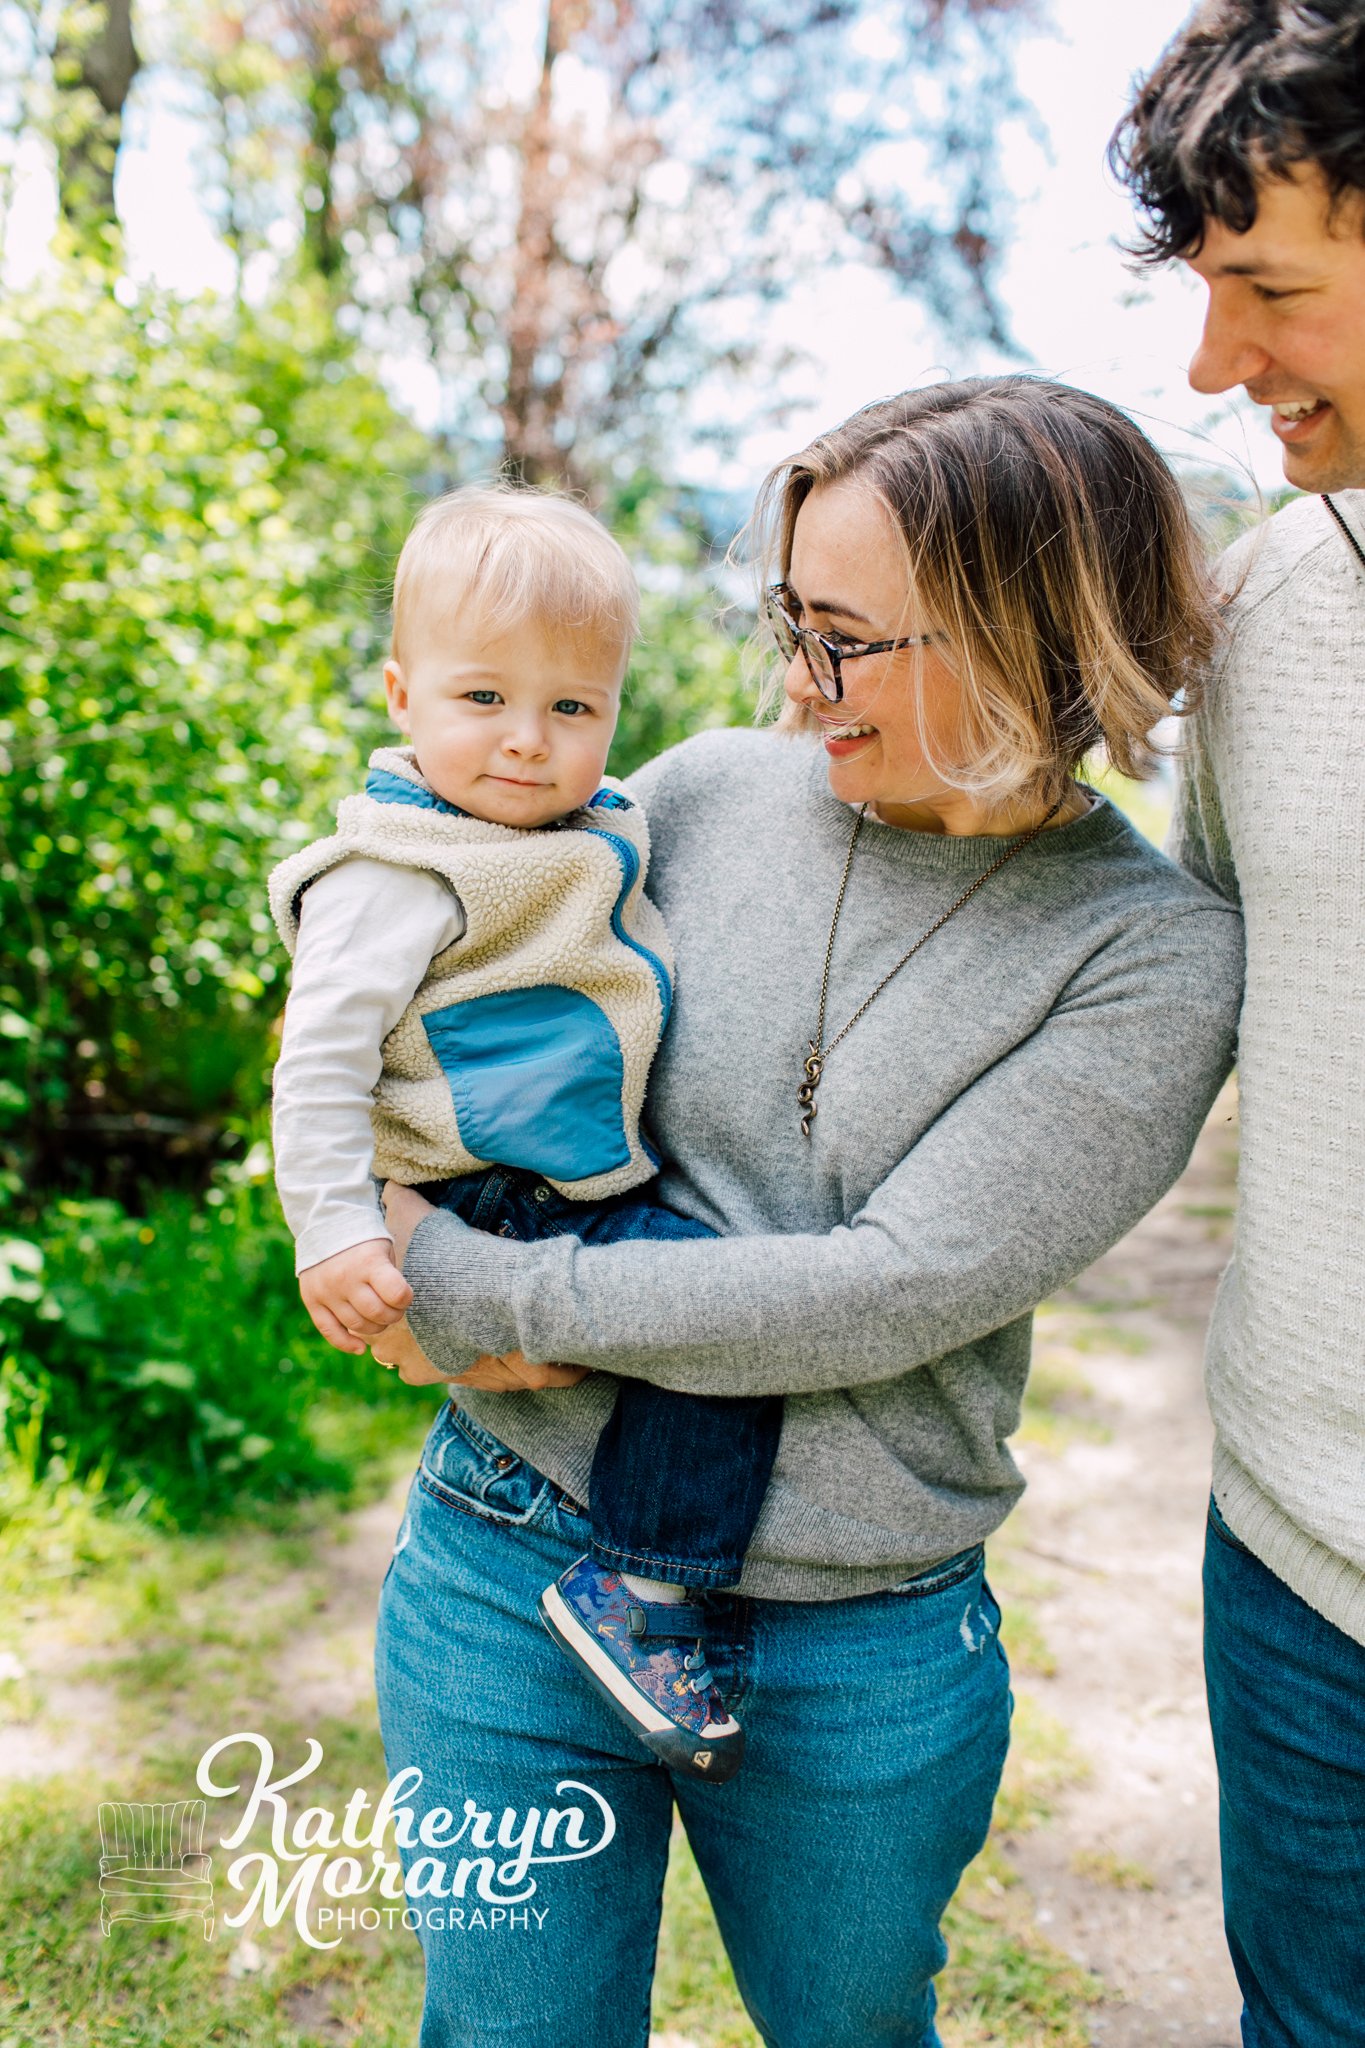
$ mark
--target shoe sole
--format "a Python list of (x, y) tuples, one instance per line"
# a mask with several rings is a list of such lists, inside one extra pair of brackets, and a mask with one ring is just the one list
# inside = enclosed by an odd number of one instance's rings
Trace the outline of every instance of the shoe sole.
[(674, 1770), (712, 1785), (726, 1782), (736, 1774), (744, 1757), (744, 1733), (739, 1727), (730, 1735), (708, 1738), (694, 1735), (672, 1723), (617, 1667), (569, 1608), (555, 1585), (550, 1585), (537, 1601), (540, 1618), (557, 1645), (570, 1657), (597, 1692), (648, 1749)]

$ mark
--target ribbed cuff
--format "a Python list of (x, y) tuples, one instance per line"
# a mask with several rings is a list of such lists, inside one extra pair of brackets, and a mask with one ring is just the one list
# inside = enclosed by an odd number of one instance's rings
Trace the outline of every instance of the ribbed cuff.
[(437, 1369), (451, 1377), (463, 1373), (481, 1354), (500, 1354), (516, 1347), (518, 1333), (508, 1304), (512, 1286), (512, 1268), (519, 1248), (471, 1227), (448, 1212), (439, 1211), (423, 1219), (411, 1239), (402, 1269), (415, 1294), (406, 1318), (421, 1347)]
[(1215, 1445), (1212, 1488), (1221, 1514), (1238, 1539), (1270, 1570), (1307, 1604), (1351, 1639), (1365, 1645), (1365, 1574), (1356, 1564), (1332, 1551), (1301, 1529), (1238, 1462), (1220, 1438)]
[(392, 1235), (376, 1202), (372, 1210), (350, 1209), (320, 1225), (311, 1226), (301, 1234), (296, 1243), (296, 1278), (314, 1265), (365, 1242), (385, 1240), (392, 1244)]

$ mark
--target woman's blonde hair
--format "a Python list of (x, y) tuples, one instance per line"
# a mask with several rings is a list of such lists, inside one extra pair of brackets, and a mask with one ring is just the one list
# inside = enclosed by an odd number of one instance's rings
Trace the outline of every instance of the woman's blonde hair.
[[(1059, 798), (1085, 755), (1101, 744), (1118, 772), (1135, 777), (1152, 772), (1151, 729), (1174, 709), (1189, 710), (1219, 635), (1218, 610), (1203, 551), (1176, 478), (1147, 437), (1116, 407), (1084, 391), (1035, 377), (1016, 375), (939, 384), (871, 404), (773, 470), (761, 489), (751, 531), (764, 584), (788, 577), (796, 518), (812, 490), (857, 480), (890, 512), (907, 551), (907, 604), (961, 680), (963, 760), (931, 762), (949, 784), (982, 796)], [(768, 671), (766, 705), (780, 694), (780, 675)]]
[(638, 629), (639, 593), (634, 573), (620, 545), (584, 507), (554, 492), (493, 482), (458, 488), (428, 503), (418, 515), (406, 539), (395, 570), (392, 611), (392, 653), (401, 665), (416, 606), (435, 592), (447, 609), (471, 607), (494, 633), (531, 620), (578, 640), (593, 640), (618, 653), (623, 668)]

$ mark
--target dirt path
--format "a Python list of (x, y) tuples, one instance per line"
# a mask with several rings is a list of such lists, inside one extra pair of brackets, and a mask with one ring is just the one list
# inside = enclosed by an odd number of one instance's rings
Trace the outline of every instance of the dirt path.
[(1020, 1452), (1031, 1486), (1013, 1530), (1017, 1555), (1045, 1584), (1033, 1607), (1056, 1661), (1055, 1677), (1027, 1680), (1028, 1690), (1065, 1726), (1090, 1775), (1063, 1798), (1055, 1820), (1021, 1841), (1013, 1855), (1049, 1939), (1100, 1976), (1110, 1995), (1090, 2021), (1096, 2048), (1235, 2048), (1241, 2004), (1222, 1937), (1218, 1878), (1216, 1780), (1205, 1714), (1200, 1645), (1200, 1565), (1212, 1437), (1200, 1385), (1202, 1337), (1219, 1272), (1228, 1257), (1235, 1155), (1235, 1102), (1221, 1099), (1182, 1181), (1135, 1231), (1084, 1276), (1040, 1325), (1040, 1360), (1089, 1385), (1083, 1411), (1108, 1434)]

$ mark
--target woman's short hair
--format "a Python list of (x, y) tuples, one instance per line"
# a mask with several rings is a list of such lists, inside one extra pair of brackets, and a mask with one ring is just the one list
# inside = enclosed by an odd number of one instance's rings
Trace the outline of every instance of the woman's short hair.
[[(1190, 709), (1218, 637), (1218, 609), (1204, 554), (1176, 477), (1145, 435), (1116, 406), (1081, 390), (1023, 374), (938, 384), (873, 403), (772, 471), (761, 490), (752, 531), (765, 583), (787, 579), (797, 515), (812, 490), (856, 480), (890, 512), (905, 546), (907, 609), (932, 632), (963, 685), (962, 760), (933, 762), (948, 784), (985, 796), (1059, 798), (1083, 758), (1101, 744), (1118, 772), (1135, 777), (1151, 772), (1150, 733), (1173, 708)], [(780, 678), (769, 674), (767, 704), (780, 695)], [(878, 630), (890, 637), (899, 623), (887, 619)]]
[(1132, 193), (1142, 219), (1134, 254), (1148, 264), (1199, 253), (1205, 220), (1215, 220), (1236, 234), (1247, 232), (1257, 217), (1257, 181), (1289, 174), (1297, 164), (1316, 164), (1335, 206), (1349, 193), (1365, 193), (1365, 11), (1360, 0), (1207, 0), (1167, 47), (1109, 144), (1111, 167)]
[(445, 611), (472, 609), (494, 633), (532, 620), (554, 634), (596, 643), (618, 655), (623, 668), (638, 629), (639, 593), (635, 575), (620, 545), (584, 507), (555, 492), (492, 482), (458, 488), (428, 503), (415, 519), (396, 564), (392, 610), (392, 652), (401, 665), (417, 607), (435, 596)]

